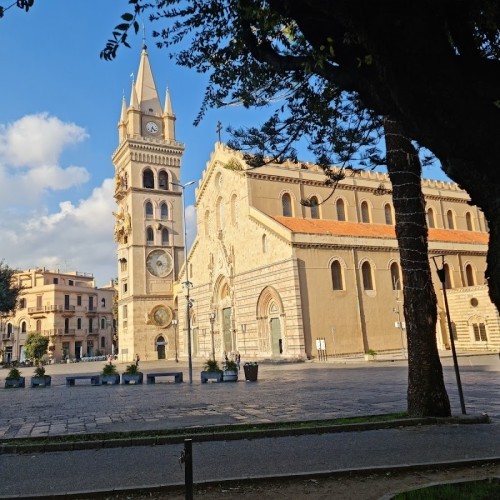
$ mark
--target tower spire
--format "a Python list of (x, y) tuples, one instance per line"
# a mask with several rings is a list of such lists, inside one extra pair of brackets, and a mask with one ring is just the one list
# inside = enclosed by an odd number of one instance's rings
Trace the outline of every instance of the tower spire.
[(137, 76), (137, 80), (135, 86), (138, 102), (142, 113), (151, 114), (162, 115), (162, 110), (160, 101), (150, 65), (146, 46), (144, 45), (142, 50), (140, 64)]

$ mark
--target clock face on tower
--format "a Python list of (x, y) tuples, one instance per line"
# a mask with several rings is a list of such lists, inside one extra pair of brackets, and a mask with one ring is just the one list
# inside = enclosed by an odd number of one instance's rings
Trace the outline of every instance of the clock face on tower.
[(148, 133), (155, 134), (159, 132), (159, 127), (157, 123), (153, 121), (150, 121), (146, 123), (146, 130)]
[(147, 256), (146, 261), (146, 266), (149, 272), (153, 275), (157, 277), (165, 277), (172, 272), (173, 265), (172, 258), (166, 251), (158, 249), (159, 250), (154, 250)]
[(157, 326), (162, 327), (167, 327), (171, 322), (173, 316), (171, 309), (167, 306), (157, 305), (159, 306), (154, 307), (151, 313), (151, 319), (153, 323)]

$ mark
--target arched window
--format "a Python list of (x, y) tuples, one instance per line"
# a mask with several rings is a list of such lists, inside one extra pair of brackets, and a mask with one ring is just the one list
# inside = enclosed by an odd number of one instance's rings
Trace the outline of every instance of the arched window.
[(471, 265), (469, 264), (467, 264), (465, 269), (466, 275), (466, 280), (467, 286), (474, 286), (475, 284), (475, 280), (474, 271)]
[(265, 234), (262, 237), (262, 252), (265, 253), (267, 252), (267, 238)]
[(318, 197), (314, 196), (310, 198), (310, 208), (311, 218), (314, 219), (318, 219), (320, 218), (319, 211), (319, 206)]
[(218, 198), (216, 208), (217, 228), (218, 230), (222, 230), (224, 226), (224, 203), (222, 198)]
[(237, 224), (237, 208), (238, 210), (237, 197), (235, 193), (231, 198), (231, 224), (234, 226), (238, 225)]
[(401, 279), (399, 265), (395, 262), (393, 262), (390, 267), (391, 281), (393, 291), (394, 290), (401, 290)]
[(444, 264), (443, 269), (444, 267), (445, 281), (445, 285), (447, 289), (449, 289), (453, 288), (453, 285), (450, 270), (448, 264)]
[(210, 220), (210, 211), (208, 210), (206, 210), (204, 218), (204, 223), (205, 237), (209, 237), (210, 231), (209, 218)]
[(466, 226), (468, 231), (473, 231), (474, 229), (473, 225), (472, 216), (470, 212), (466, 212), (465, 218), (466, 220)]
[(153, 206), (151, 202), (147, 202), (145, 206), (145, 213), (146, 219), (150, 219), (153, 218)]
[(456, 341), (458, 340), (457, 329), (456, 324), (453, 322), (451, 322), (451, 334), (454, 340)]
[(21, 325), (21, 333), (26, 333), (27, 329), (27, 323), (24, 321), (22, 321), (20, 327)]
[(343, 284), (342, 267), (339, 261), (338, 260), (334, 260), (331, 264), (331, 274), (332, 286), (333, 290), (342, 290), (344, 289)]
[(346, 221), (346, 217), (345, 206), (343, 199), (339, 198), (336, 202), (336, 206), (337, 218), (338, 221)]
[(388, 202), (384, 207), (385, 221), (386, 224), (389, 225), (393, 225), (393, 218), (391, 206)]
[(120, 270), (123, 272), (127, 271), (127, 266), (128, 264), (126, 259), (125, 258), (121, 258), (123, 259), (120, 259)]
[(105, 318), (101, 318), (101, 324), (100, 328), (103, 329), (105, 329), (106, 325), (106, 321)]
[(169, 184), (168, 180), (168, 176), (167, 172), (162, 170), (159, 174), (159, 189), (166, 190), (168, 190)]
[(154, 242), (154, 233), (152, 228), (148, 226), (146, 229), (146, 243), (149, 244), (153, 244)]
[(164, 228), (163, 228), (161, 232), (161, 235), (162, 245), (169, 245), (169, 233), (168, 229)]
[(36, 320), (36, 331), (37, 333), (41, 333), (41, 324), (42, 324), (41, 320)]
[(168, 207), (166, 203), (162, 203), (160, 207), (160, 216), (162, 220), (168, 220)]
[(432, 208), (428, 208), (426, 213), (427, 219), (427, 224), (429, 228), (435, 228), (435, 221), (434, 212)]
[(455, 229), (454, 219), (453, 212), (450, 210), (448, 210), (447, 213), (447, 221), (448, 229)]
[(474, 323), (472, 324), (474, 335), (474, 340), (477, 342), (487, 342), (487, 337), (486, 328), (484, 323)]
[(154, 188), (154, 177), (153, 173), (151, 169), (145, 169), (143, 172), (143, 188), (155, 189)]
[(284, 193), (282, 197), (282, 210), (283, 216), (288, 217), (292, 217), (292, 204), (291, 197), (289, 193)]
[(365, 261), (362, 265), (361, 269), (362, 273), (363, 286), (364, 290), (374, 290), (372, 271), (371, 264), (367, 261)]
[(370, 215), (368, 203), (365, 201), (364, 200), (361, 204), (361, 222), (366, 223), (370, 223)]

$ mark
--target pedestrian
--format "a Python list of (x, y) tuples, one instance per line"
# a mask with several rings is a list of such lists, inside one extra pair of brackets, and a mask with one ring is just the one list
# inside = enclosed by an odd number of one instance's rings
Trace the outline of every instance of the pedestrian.
[(224, 352), (225, 362), (229, 361), (229, 359), (227, 353), (228, 352)]
[(236, 356), (236, 362), (238, 371), (240, 371), (240, 367), (241, 359), (240, 353), (237, 353)]
[(136, 367), (139, 367), (140, 358), (138, 354), (136, 354), (135, 363)]

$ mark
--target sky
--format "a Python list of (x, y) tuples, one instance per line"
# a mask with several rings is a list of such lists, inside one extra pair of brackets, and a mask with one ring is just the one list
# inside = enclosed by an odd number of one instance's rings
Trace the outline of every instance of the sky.
[[(0, 259), (12, 268), (29, 269), (42, 267), (93, 274), (99, 287), (117, 276), (116, 247), (114, 240), (114, 168), (110, 158), (118, 143), (117, 127), (123, 94), (129, 103), (132, 73), (137, 74), (144, 33), (128, 38), (132, 49), (121, 48), (115, 61), (107, 62), (100, 59), (99, 54), (123, 13), (130, 10), (127, 0), (38, 0), (28, 14), (13, 6), (0, 21)], [(176, 66), (165, 51), (155, 47), (151, 34), (153, 27), (145, 18), (145, 38), (150, 61), (160, 99), (164, 99), (165, 89), (169, 88), (176, 119), (176, 138), (187, 146), (182, 160), (181, 181), (199, 180), (217, 140), (217, 122), (236, 128), (261, 124), (268, 117), (265, 110), (247, 110), (235, 106), (208, 112), (200, 125), (194, 127), (193, 122), (200, 108), (206, 85), (206, 76)], [(195, 227), (194, 187), (186, 189), (186, 216), (189, 242), (193, 240)], [(306, 150), (299, 155), (302, 161), (315, 161)], [(437, 169), (425, 177), (446, 179)], [(2, 6), (10, 5), (13, 0), (0, 0)], [(229, 140), (227, 133), (222, 132), (222, 142)]]

